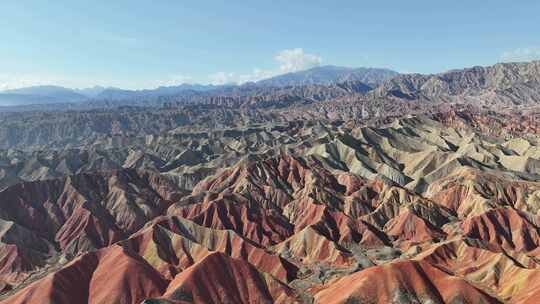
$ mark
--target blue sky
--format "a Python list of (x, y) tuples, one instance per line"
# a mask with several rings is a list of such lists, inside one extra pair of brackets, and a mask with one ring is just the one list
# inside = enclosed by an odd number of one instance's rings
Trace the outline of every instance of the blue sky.
[(122, 0), (108, 1), (62, 0), (48, 1), (2, 0), (0, 7), (0, 89), (39, 84), (57, 84), (72, 87), (83, 87), (97, 85), (131, 88), (147, 88), (184, 82), (215, 83), (248, 81), (318, 65), (387, 67), (398, 71), (429, 73), (476, 65), (488, 65), (502, 61), (519, 61), (540, 58), (540, 1), (520, 1), (518, 6), (509, 1), (423, 1), (418, 0), (402, 1), (293, 1), (243, 1)]

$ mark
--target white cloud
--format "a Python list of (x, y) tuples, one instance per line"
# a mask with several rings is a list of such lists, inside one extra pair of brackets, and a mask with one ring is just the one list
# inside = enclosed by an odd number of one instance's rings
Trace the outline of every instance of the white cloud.
[(234, 73), (218, 72), (209, 76), (210, 82), (212, 84), (217, 85), (221, 85), (229, 83), (236, 83), (238, 80), (238, 76)]
[(524, 61), (539, 60), (540, 58), (540, 47), (528, 47), (526, 48), (518, 48), (513, 50), (502, 52), (504, 53), (500, 56), (502, 60), (507, 62), (512, 61), (517, 62)]
[(248, 82), (253, 82), (269, 78), (281, 74), (300, 71), (318, 66), (322, 63), (322, 58), (317, 55), (305, 53), (302, 48), (281, 50), (274, 58), (278, 66), (274, 69), (265, 70), (263, 69), (255, 69), (250, 73), (221, 72), (215, 73), (209, 76), (210, 83), (216, 85), (231, 84), (240, 84)]
[(213, 74), (209, 76), (210, 83), (215, 85), (234, 84), (240, 84), (248, 82), (253, 82), (272, 77), (276, 75), (275, 71), (266, 70), (258, 69), (254, 69), (251, 73), (243, 74), (236, 73), (232, 72), (218, 72)]
[[(50, 75), (44, 75), (0, 74), (0, 91), (38, 85), (56, 85), (74, 88), (82, 88), (91, 87), (97, 85), (106, 87), (111, 86), (131, 89), (156, 88), (162, 86), (172, 86), (184, 83), (192, 83), (197, 81), (193, 77), (182, 74), (177, 74), (171, 75), (163, 79), (147, 80), (141, 79), (137, 80), (131, 79), (101, 79), (98, 81), (82, 77)], [(306, 53), (302, 48), (294, 48), (280, 51), (274, 57), (275, 63), (275, 67), (270, 69), (260, 69), (256, 68), (251, 71), (246, 73), (228, 72), (219, 72), (208, 76), (208, 80), (211, 84), (220, 85), (233, 83), (236, 84), (242, 84), (248, 82), (254, 82), (272, 77), (281, 74), (303, 70), (319, 66), (322, 62), (322, 58), (318, 55)], [(129, 37), (106, 36), (107, 39), (113, 39), (127, 43), (137, 42)]]
[(278, 53), (275, 58), (280, 65), (280, 71), (284, 73), (294, 72), (303, 70), (311, 68), (318, 66), (322, 63), (322, 58), (317, 55), (309, 54), (305, 53), (302, 48), (297, 48), (291, 49), (284, 50)]
[(192, 83), (194, 79), (190, 76), (181, 74), (174, 74), (176, 75), (172, 75), (165, 79), (161, 80), (151, 81), (141, 85), (143, 86), (141, 87), (150, 88), (154, 88), (164, 86), (176, 86), (181, 84)]

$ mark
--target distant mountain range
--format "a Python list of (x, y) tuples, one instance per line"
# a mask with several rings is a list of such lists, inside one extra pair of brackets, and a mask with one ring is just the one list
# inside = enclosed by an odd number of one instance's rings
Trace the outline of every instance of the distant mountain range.
[(352, 81), (359, 81), (373, 88), (386, 80), (398, 75), (398, 73), (387, 69), (367, 68), (351, 68), (332, 66), (322, 66), (303, 71), (285, 74), (256, 82), (242, 85), (217, 85), (183, 84), (176, 86), (159, 87), (155, 89), (135, 90), (129, 90), (118, 88), (107, 88), (98, 86), (85, 89), (72, 89), (56, 86), (36, 86), (0, 92), (0, 106), (21, 106), (35, 104), (68, 103), (75, 103), (90, 100), (125, 100), (135, 98), (152, 98), (178, 95), (184, 92), (208, 92), (212, 91), (221, 92), (226, 89), (257, 86), (266, 87), (277, 87), (319, 85), (329, 85), (337, 83)]
[(64, 103), (69, 102), (79, 102), (88, 98), (88, 97), (73, 90), (57, 86), (36, 86), (11, 90), (0, 92), (0, 106), (6, 106), (25, 105), (34, 104)]
[(187, 91), (204, 92), (223, 88), (228, 86), (203, 85), (197, 84), (181, 84), (177, 86), (166, 86), (159, 87), (155, 89), (133, 90), (129, 90), (114, 88), (109, 88), (104, 90), (95, 96), (95, 99), (120, 100), (128, 99), (132, 98), (149, 97), (170, 96), (178, 94)]
[(58, 86), (36, 86), (4, 91), (0, 92), (0, 106), (19, 106), (35, 104), (70, 103), (82, 102), (95, 99), (100, 100), (123, 100), (133, 98), (137, 98), (167, 96), (175, 95), (185, 91), (194, 91), (201, 92), (225, 87), (223, 86), (188, 84), (182, 84), (177, 86), (161, 87), (155, 89), (139, 90), (128, 90), (110, 87), (108, 88), (98, 86), (84, 89), (71, 89)]
[(17, 106), (62, 104), (75, 107), (94, 107), (129, 105), (149, 106), (162, 104), (166, 102), (182, 102), (220, 104), (253, 104), (269, 106), (276, 104), (288, 105), (293, 103), (319, 101), (348, 95), (361, 94), (372, 100), (385, 99), (418, 100), (444, 102), (459, 102), (468, 101), (480, 103), (486, 101), (518, 104), (525, 103), (540, 103), (540, 61), (519, 63), (501, 63), (485, 67), (478, 66), (436, 74), (401, 74), (387, 69), (365, 68), (350, 68), (331, 66), (324, 66), (294, 73), (290, 73), (259, 81), (238, 85), (214, 85), (184, 84), (147, 90), (129, 90), (99, 87), (77, 90), (54, 86), (40, 86), (0, 92), (0, 106)]
[(501, 63), (486, 67), (478, 66), (429, 75), (417, 74), (402, 74), (385, 82), (370, 93), (374, 98), (396, 98), (410, 100), (449, 101), (475, 101), (480, 102), (484, 101), (520, 104), (527, 103), (540, 103), (540, 61), (518, 63)]
[(315, 85), (325, 85), (342, 82), (353, 81), (359, 81), (372, 87), (375, 87), (386, 81), (400, 74), (389, 69), (373, 68), (351, 68), (335, 66), (322, 66), (302, 71), (280, 75), (275, 77), (259, 81), (255, 84), (260, 85), (273, 87), (292, 86)]

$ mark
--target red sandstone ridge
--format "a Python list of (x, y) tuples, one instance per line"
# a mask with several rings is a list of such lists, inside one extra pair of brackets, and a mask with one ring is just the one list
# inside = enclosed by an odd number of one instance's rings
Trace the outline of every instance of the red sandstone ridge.
[(440, 239), (444, 238), (445, 233), (427, 221), (418, 216), (412, 210), (408, 209), (403, 211), (396, 217), (391, 220), (386, 224), (385, 229), (386, 234), (397, 241), (405, 241), (413, 243), (419, 243), (431, 240)]
[(315, 303), (345, 303), (349, 302), (388, 303), (423, 303), (427, 302), (440, 303), (452, 303), (459, 301), (466, 303), (498, 303), (500, 302), (471, 285), (461, 278), (452, 276), (436, 268), (425, 262), (400, 261), (382, 266), (373, 267), (343, 278), (329, 285), (315, 295)]
[(210, 253), (216, 251), (224, 253), (232, 257), (246, 260), (260, 271), (269, 273), (283, 282), (288, 282), (296, 278), (297, 267), (293, 265), (284, 258), (271, 254), (266, 250), (247, 240), (230, 230), (217, 230), (200, 226), (191, 221), (174, 216), (156, 218), (151, 224), (120, 244), (133, 251), (146, 260), (166, 278), (172, 278), (178, 273), (200, 260)]
[(0, 192), (0, 217), (2, 242), (0, 242), (0, 251), (3, 257), (0, 263), (0, 281), (15, 286), (31, 274), (45, 267), (51, 259), (58, 259), (60, 255), (71, 258), (87, 251), (105, 247), (125, 238), (145, 225), (147, 221), (163, 213), (171, 203), (169, 199), (175, 199), (179, 194), (174, 184), (159, 175), (131, 170), (110, 171), (75, 175), (60, 179), (17, 184)]
[(269, 275), (258, 271), (248, 263), (242, 260), (231, 258), (221, 253), (212, 253), (201, 261), (187, 269), (173, 279), (162, 298), (169, 300), (174, 303), (192, 302), (199, 303), (296, 303), (295, 294), (289, 287), (273, 278)]
[(120, 246), (113, 246), (99, 251), (84, 254), (61, 269), (30, 285), (3, 302), (8, 304), (57, 303), (139, 303), (149, 297), (160, 295), (165, 289), (168, 283), (158, 273), (143, 260), (125, 251)]
[(481, 240), (489, 244), (497, 245), (506, 250), (512, 250), (518, 252), (527, 252), (538, 248), (540, 244), (540, 230), (537, 225), (537, 218), (527, 213), (510, 208), (498, 208), (487, 212), (478, 216), (472, 217), (462, 222), (463, 236)]
[(247, 238), (261, 245), (266, 246), (278, 243), (282, 241), (293, 233), (293, 226), (281, 215), (277, 212), (263, 208), (257, 208), (254, 206), (250, 206), (250, 202), (245, 198), (240, 196), (224, 195), (224, 196), (210, 200), (207, 195), (202, 202), (186, 206), (173, 206), (169, 209), (168, 214), (174, 214), (191, 220), (201, 225), (217, 229), (229, 229), (240, 233)]
[(495, 206), (509, 206), (526, 211), (536, 212), (536, 207), (527, 203), (527, 199), (537, 191), (540, 190), (540, 183), (536, 182), (514, 180), (470, 168), (462, 168), (461, 170), (437, 180), (430, 185), (426, 192), (426, 196), (431, 199), (439, 205), (449, 208), (461, 218), (468, 218), (475, 215), (478, 215), (491, 209)]
[[(270, 255), (263, 250), (247, 243), (239, 237), (226, 231), (213, 230), (201, 227), (190, 221), (178, 218), (160, 218), (155, 221), (154, 225), (147, 227), (127, 240), (100, 250), (84, 254), (46, 277), (31, 284), (16, 293), (8, 299), (7, 303), (34, 303), (40, 299), (41, 303), (139, 303), (148, 298), (164, 296), (173, 300), (181, 300), (175, 290), (189, 287), (194, 289), (195, 301), (199, 303), (208, 303), (209, 298), (217, 302), (233, 300), (239, 303), (248, 303), (252, 300), (262, 303), (270, 301), (289, 303), (295, 298), (294, 292), (286, 284), (288, 278), (295, 275), (295, 267), (276, 256)], [(216, 293), (207, 299), (203, 282), (211, 283), (207, 288), (217, 288)], [(252, 295), (244, 292), (251, 286), (258, 286), (259, 290), (252, 290)], [(243, 290), (236, 290), (242, 286)], [(220, 268), (222, 272), (216, 272)]]

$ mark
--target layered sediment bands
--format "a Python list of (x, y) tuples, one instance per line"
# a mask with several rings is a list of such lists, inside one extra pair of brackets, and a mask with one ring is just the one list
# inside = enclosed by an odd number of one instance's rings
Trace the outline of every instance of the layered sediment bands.
[(503, 249), (519, 252), (527, 252), (536, 249), (540, 244), (540, 231), (537, 225), (538, 217), (510, 208), (496, 208), (488, 211), (481, 215), (472, 217), (462, 222), (461, 227), (463, 236), (481, 240), (486, 243), (499, 246)]
[(0, 150), (0, 189), (24, 181), (33, 181), (51, 179), (79, 173), (127, 168), (145, 170), (162, 173), (172, 177), (181, 188), (191, 189), (200, 181), (223, 167), (231, 166), (243, 159), (248, 158), (252, 155), (276, 155), (281, 150), (289, 150), (302, 151), (311, 145), (310, 134), (324, 132), (333, 132), (338, 129), (334, 126), (327, 126), (322, 123), (301, 121), (268, 122), (247, 126), (238, 126), (234, 124), (217, 129), (201, 127), (201, 129), (177, 127), (159, 134), (123, 135), (116, 136), (105, 133), (95, 137), (74, 138), (76, 144), (52, 143), (43, 146), (39, 145), (35, 149), (16, 150), (12, 149)]
[[(159, 217), (147, 228), (140, 231), (131, 238), (120, 243), (125, 244), (136, 251), (153, 265), (156, 261), (159, 265), (163, 265), (170, 271), (172, 276), (210, 252), (219, 251), (236, 258), (241, 258), (246, 260), (257, 267), (262, 271), (266, 272), (285, 282), (291, 281), (296, 277), (297, 267), (280, 257), (272, 255), (263, 248), (243, 238), (233, 231), (212, 229), (200, 226), (191, 221), (175, 216)], [(176, 273), (172, 268), (177, 267)]]
[(538, 286), (534, 283), (534, 279), (539, 273), (537, 262), (532, 258), (524, 254), (520, 254), (502, 250), (496, 246), (490, 245), (477, 240), (469, 239), (454, 240), (437, 244), (418, 255), (415, 259), (426, 261), (444, 270), (466, 279), (477, 286), (493, 294), (497, 294), (503, 302), (521, 303), (533, 300), (535, 295), (538, 291)]
[[(164, 144), (154, 148), (155, 154), (170, 155), (167, 161), (129, 151), (129, 166), (154, 169), (138, 170), (130, 168), (85, 172), (10, 185), (0, 192), (0, 300), (7, 303), (257, 303), (534, 303), (540, 293), (538, 282), (540, 263), (540, 176), (535, 164), (539, 159), (537, 134), (522, 132), (503, 115), (491, 134), (480, 134), (491, 120), (452, 111), (445, 115), (406, 116), (385, 125), (360, 126), (350, 123), (310, 122), (242, 130), (238, 128), (216, 131), (221, 135), (176, 133), (176, 139), (149, 137), (148, 142)], [(189, 188), (180, 182), (204, 167), (207, 172), (197, 177)], [(40, 157), (40, 163), (56, 163), (56, 157)], [(5, 157), (24, 156), (26, 152), (11, 152)], [(508, 127), (516, 132), (499, 136)]]
[[(295, 108), (284, 111), (237, 110), (231, 109), (209, 109), (210, 113), (197, 108), (163, 109), (140, 109), (124, 110), (106, 119), (100, 116), (113, 114), (96, 111), (88, 113), (60, 113), (56, 116), (32, 114), (19, 114), (3, 122), (10, 129), (10, 123), (17, 124), (35, 122), (38, 126), (30, 126), (22, 131), (36, 127), (41, 131), (40, 121), (51, 122), (58, 118), (58, 128), (83, 128), (82, 135), (56, 134), (57, 140), (43, 138), (43, 142), (21, 142), (12, 144), (6, 139), (6, 149), (0, 151), (0, 190), (18, 182), (51, 179), (79, 173), (126, 168), (150, 170), (168, 175), (182, 188), (191, 190), (199, 181), (225, 167), (231, 166), (254, 155), (277, 156), (281, 150), (304, 156), (306, 151), (310, 153), (327, 153), (334, 158), (348, 157), (345, 164), (354, 173), (372, 178), (379, 173), (403, 185), (424, 176), (430, 181), (442, 174), (446, 168), (471, 160), (479, 144), (485, 145), (485, 139), (467, 144), (468, 136), (474, 131), (493, 136), (525, 136), (501, 142), (496, 152), (490, 146), (485, 147), (499, 159), (493, 160), (504, 170), (521, 172), (534, 175), (538, 174), (538, 153), (533, 139), (528, 136), (540, 130), (536, 117), (540, 117), (536, 110), (491, 112), (470, 106), (451, 106), (432, 109), (434, 113), (412, 119), (401, 119), (392, 126), (395, 117), (404, 118), (404, 113), (429, 111), (425, 103), (416, 110), (395, 109), (384, 115), (368, 120), (357, 120), (351, 116), (347, 122), (340, 119), (329, 118), (313, 108)], [(363, 106), (365, 102), (352, 103), (353, 110), (338, 101), (320, 105), (339, 115), (350, 115)], [(126, 121), (141, 119), (132, 124), (125, 123), (126, 132), (114, 134), (107, 128), (91, 129), (99, 123), (110, 123), (108, 119)], [(188, 124), (173, 116), (182, 113), (191, 117)], [(344, 166), (341, 159), (331, 159), (332, 164)], [(78, 125), (79, 120), (87, 121), (92, 128)], [(439, 173), (427, 174), (446, 163)], [(403, 173), (402, 164), (410, 164)], [(417, 181), (418, 187), (423, 187), (423, 180)], [(386, 106), (372, 104), (373, 109)], [(18, 140), (24, 140), (24, 136), (14, 136)], [(456, 146), (464, 146), (460, 151), (455, 150)], [(362, 127), (369, 122), (370, 128)], [(168, 127), (158, 128), (163, 123)], [(360, 158), (354, 159), (357, 151)]]
[(341, 303), (366, 301), (376, 303), (452, 303), (456, 302), (471, 303), (500, 303), (498, 300), (476, 288), (463, 279), (451, 275), (438, 269), (427, 262), (405, 261), (400, 261), (370, 268), (348, 276), (330, 284), (315, 294), (315, 303)]
[(86, 253), (72, 261), (61, 269), (26, 287), (22, 291), (6, 300), (5, 303), (138, 303), (149, 297), (160, 295), (166, 290), (167, 282), (158, 273), (143, 260), (126, 252), (120, 246), (113, 246), (96, 252)]
[(1, 278), (10, 286), (15, 286), (61, 256), (69, 259), (83, 252), (108, 246), (127, 237), (141, 228), (151, 219), (163, 213), (175, 198), (179, 195), (174, 184), (160, 176), (149, 173), (130, 170), (75, 175), (60, 179), (46, 181), (22, 183), (8, 188), (0, 192), (1, 200), (0, 216), (2, 225), (2, 240), (0, 250), (3, 254)]
[(287, 286), (268, 275), (260, 272), (248, 263), (242, 260), (235, 259), (221, 253), (211, 253), (202, 260), (175, 277), (162, 298), (172, 300), (173, 302), (180, 301), (203, 303), (297, 303), (294, 291)]

